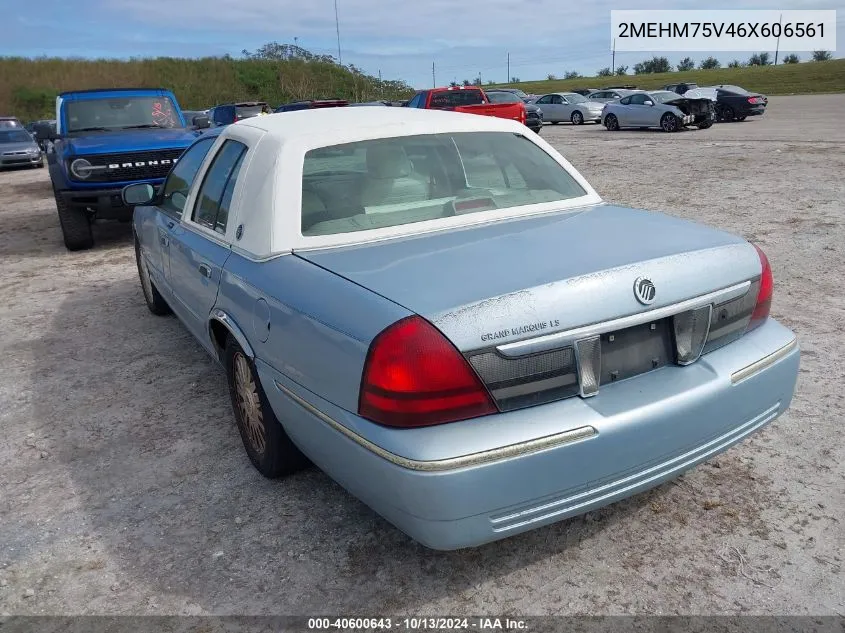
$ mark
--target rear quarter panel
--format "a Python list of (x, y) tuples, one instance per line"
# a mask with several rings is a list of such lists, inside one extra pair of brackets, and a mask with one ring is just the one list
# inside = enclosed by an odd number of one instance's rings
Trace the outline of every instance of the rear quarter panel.
[[(364, 288), (294, 255), (285, 255), (264, 261), (254, 261), (234, 252), (224, 268), (216, 307), (225, 311), (245, 335), (257, 358), (302, 387), (339, 407), (352, 412), (357, 411), (361, 375), (370, 342), (379, 332), (392, 323), (411, 314), (408, 310)], [(268, 336), (266, 325), (268, 318), (270, 325)], [(266, 391), (273, 385), (264, 385)]]

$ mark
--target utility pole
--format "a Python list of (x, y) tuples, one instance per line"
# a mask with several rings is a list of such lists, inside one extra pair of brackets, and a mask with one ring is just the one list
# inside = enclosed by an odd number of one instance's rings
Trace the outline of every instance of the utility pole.
[[(775, 57), (774, 61), (774, 65), (777, 65), (778, 61), (779, 45), (780, 36), (781, 32), (781, 28), (780, 28), (779, 29), (778, 34), (777, 40)], [(779, 28), (780, 27), (780, 26), (782, 22), (782, 15), (781, 13), (779, 20)]]
[(615, 39), (617, 38), (613, 38), (612, 53), (612, 59), (611, 71), (614, 76), (616, 71), (615, 62)]
[(337, 0), (334, 0), (334, 4), (336, 20), (337, 43), (338, 47), (338, 63), (342, 66), (341, 44), (340, 41), (339, 26), (338, 11)]
[(507, 56), (507, 71), (506, 82), (509, 83), (511, 79), (510, 72), (510, 55), (508, 51)]
[(435, 62), (432, 62), (432, 78), (433, 88), (437, 87), (436, 81), (435, 70)]

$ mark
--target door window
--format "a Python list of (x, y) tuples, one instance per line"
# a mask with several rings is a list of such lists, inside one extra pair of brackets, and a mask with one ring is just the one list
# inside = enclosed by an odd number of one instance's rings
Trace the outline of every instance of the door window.
[(648, 99), (650, 100), (648, 96), (643, 94), (637, 94), (631, 96), (630, 100), (630, 104), (635, 105), (644, 105), (646, 100)]
[(163, 198), (160, 208), (178, 217), (181, 216), (190, 189), (201, 165), (216, 138), (210, 137), (198, 141), (183, 154), (166, 179), (163, 190)]
[(206, 174), (195, 203), (192, 220), (196, 223), (225, 235), (230, 205), (234, 189), (242, 162), (248, 148), (242, 143), (232, 140), (227, 140), (220, 148)]

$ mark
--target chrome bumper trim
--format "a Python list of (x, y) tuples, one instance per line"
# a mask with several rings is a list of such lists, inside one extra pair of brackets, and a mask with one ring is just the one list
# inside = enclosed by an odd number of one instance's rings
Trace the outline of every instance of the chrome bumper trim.
[(406, 458), (395, 454), (382, 448), (331, 418), (283, 385), (274, 380), (275, 387), (292, 399), (296, 403), (351, 440), (380, 457), (394, 464), (407, 469), (419, 471), (434, 472), (451, 470), (478, 465), (533, 453), (596, 436), (598, 432), (593, 426), (585, 426), (555, 434), (490, 450), (447, 459), (426, 461)]
[(780, 360), (797, 348), (798, 342), (796, 337), (787, 344), (774, 352), (747, 366), (731, 374), (731, 383), (736, 384), (767, 368)]
[(753, 279), (710, 293), (652, 310), (586, 326), (502, 345), (495, 349), (506, 358), (513, 358), (573, 344), (576, 340), (591, 337), (604, 333), (624, 329), (651, 321), (655, 321), (678, 313), (702, 307), (709, 304), (720, 304), (743, 295), (750, 289)]

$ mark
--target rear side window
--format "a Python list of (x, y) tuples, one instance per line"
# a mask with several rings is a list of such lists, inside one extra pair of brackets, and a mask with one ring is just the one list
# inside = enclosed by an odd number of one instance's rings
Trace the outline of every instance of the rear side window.
[(476, 89), (474, 90), (453, 90), (436, 92), (432, 94), (429, 105), (430, 108), (449, 108), (470, 105), (482, 104), (484, 101), (480, 90)]
[(191, 187), (199, 169), (207, 154), (216, 139), (211, 137), (197, 142), (183, 154), (168, 176), (164, 184), (163, 195), (163, 200), (160, 207), (166, 211), (177, 216), (181, 215)]
[(426, 93), (422, 92), (414, 96), (411, 100), (407, 105), (407, 107), (415, 108), (419, 108), (423, 107), (423, 103), (424, 97)]
[(270, 110), (265, 104), (255, 104), (257, 105), (241, 106), (237, 106), (237, 115), (238, 119), (250, 118), (264, 114), (265, 114)]
[(220, 233), (225, 234), (230, 206), (234, 189), (242, 162), (248, 148), (242, 143), (232, 140), (227, 140), (218, 152), (207, 172), (197, 198), (192, 219), (196, 223)]

